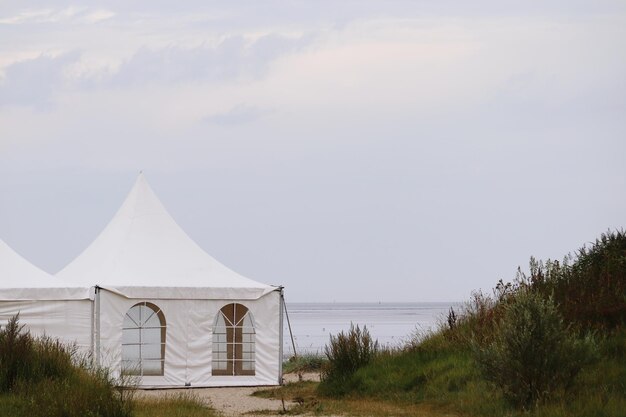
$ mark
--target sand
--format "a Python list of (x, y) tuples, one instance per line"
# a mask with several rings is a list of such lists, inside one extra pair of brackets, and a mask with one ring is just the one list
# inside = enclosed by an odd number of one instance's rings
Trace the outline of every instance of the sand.
[[(138, 398), (151, 398), (176, 395), (180, 393), (188, 393), (197, 397), (202, 401), (226, 417), (239, 416), (245, 414), (250, 416), (254, 416), (254, 411), (265, 410), (275, 410), (277, 414), (283, 409), (281, 400), (270, 399), (255, 397), (250, 394), (264, 388), (262, 387), (226, 387), (222, 388), (204, 388), (182, 389), (152, 390), (137, 390), (136, 394)], [(319, 380), (319, 374), (312, 373), (303, 374), (303, 379), (308, 380)], [(285, 374), (284, 377), (285, 382), (294, 382), (298, 380), (297, 374)], [(285, 400), (285, 406), (288, 410), (294, 404)], [(264, 413), (263, 417), (272, 417)]]

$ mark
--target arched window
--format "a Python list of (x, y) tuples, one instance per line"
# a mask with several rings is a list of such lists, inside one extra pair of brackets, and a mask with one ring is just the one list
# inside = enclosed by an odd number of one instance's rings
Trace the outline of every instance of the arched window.
[(130, 308), (124, 317), (122, 339), (122, 373), (126, 375), (164, 375), (164, 365), (166, 334), (166, 322), (163, 312), (155, 305), (148, 302), (141, 302)]
[(240, 304), (233, 303), (225, 306), (220, 310), (216, 318), (213, 330), (212, 375), (255, 375), (255, 334), (253, 318), (247, 307)]

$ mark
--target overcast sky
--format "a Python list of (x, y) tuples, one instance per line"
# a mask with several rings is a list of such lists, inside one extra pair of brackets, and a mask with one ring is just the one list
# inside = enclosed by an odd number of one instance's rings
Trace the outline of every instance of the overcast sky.
[(558, 259), (607, 230), (626, 226), (626, 3), (622, 1), (349, 1), (138, 1), (12, 2), (0, 0), (0, 238), (36, 265), (54, 274), (72, 260), (94, 239), (116, 212), (141, 170), (172, 216), (202, 248), (232, 269), (257, 281), (285, 285), (287, 301), (465, 301), (475, 289), (490, 290), (498, 279), (512, 280), (518, 265), (526, 266), (530, 256)]

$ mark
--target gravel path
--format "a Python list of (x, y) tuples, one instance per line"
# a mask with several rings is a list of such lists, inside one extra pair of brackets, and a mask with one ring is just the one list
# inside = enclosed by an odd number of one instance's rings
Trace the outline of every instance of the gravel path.
[[(189, 393), (197, 397), (226, 417), (239, 416), (245, 414), (253, 417), (256, 414), (247, 414), (257, 410), (276, 410), (277, 413), (282, 410), (282, 402), (278, 400), (255, 397), (250, 395), (263, 387), (225, 387), (223, 388), (206, 388), (184, 389), (152, 390), (138, 390), (136, 395), (141, 398), (150, 398), (174, 395), (181, 393)], [(311, 373), (303, 374), (303, 379), (308, 380), (319, 380), (319, 374)], [(293, 374), (284, 374), (285, 382), (293, 382), (298, 380), (297, 375)], [(288, 408), (292, 405), (290, 402), (285, 402), (285, 406)], [(264, 417), (274, 417), (272, 416), (264, 415)]]

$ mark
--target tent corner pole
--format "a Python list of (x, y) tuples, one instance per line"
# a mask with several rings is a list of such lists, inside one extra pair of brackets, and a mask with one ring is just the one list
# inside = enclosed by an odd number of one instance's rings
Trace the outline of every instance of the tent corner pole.
[(291, 339), (294, 354), (294, 358), (297, 360), (298, 358), (295, 343), (291, 326), (287, 308), (284, 298), (284, 295), (281, 289), (281, 298), (285, 314)]
[(95, 286), (95, 356), (96, 366), (99, 367), (101, 366), (100, 347), (100, 296), (101, 289), (99, 286)]

